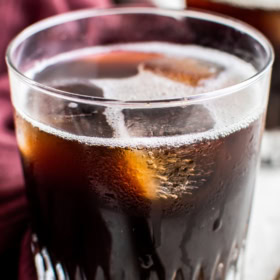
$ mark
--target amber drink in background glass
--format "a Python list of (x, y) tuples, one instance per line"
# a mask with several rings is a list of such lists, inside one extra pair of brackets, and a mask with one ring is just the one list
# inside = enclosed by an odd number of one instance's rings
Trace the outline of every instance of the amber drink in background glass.
[(280, 129), (280, 78), (279, 80), (280, 72), (280, 1), (276, 0), (265, 0), (267, 1), (259, 0), (187, 0), (187, 6), (190, 8), (197, 8), (228, 15), (246, 22), (258, 29), (266, 35), (272, 43), (275, 50), (275, 62), (273, 68), (271, 87), (271, 92), (267, 115), (266, 125), (267, 129)]

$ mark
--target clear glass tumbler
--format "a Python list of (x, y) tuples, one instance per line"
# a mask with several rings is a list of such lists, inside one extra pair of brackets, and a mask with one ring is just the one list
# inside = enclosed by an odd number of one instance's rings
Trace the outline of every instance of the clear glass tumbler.
[(12, 100), (15, 110), (16, 133), (24, 171), (33, 237), (34, 258), (39, 278), (56, 279), (161, 279), (227, 280), (240, 278), (243, 253), (251, 207), (269, 90), (271, 69), (274, 56), (269, 42), (256, 30), (237, 21), (196, 11), (174, 11), (149, 8), (122, 8), (103, 10), (83, 10), (46, 19), (26, 29), (14, 39), (7, 51)]

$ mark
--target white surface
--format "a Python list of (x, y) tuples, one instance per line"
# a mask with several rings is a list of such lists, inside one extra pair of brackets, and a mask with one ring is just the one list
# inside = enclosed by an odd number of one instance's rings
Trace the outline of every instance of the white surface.
[(153, 3), (158, 6), (163, 8), (178, 9), (184, 9), (186, 5), (185, 2), (185, 0), (152, 0)]
[(254, 201), (247, 245), (247, 253), (244, 280), (273, 280), (280, 268), (280, 167), (276, 168), (271, 168), (267, 167), (265, 168), (261, 168), (257, 181)]

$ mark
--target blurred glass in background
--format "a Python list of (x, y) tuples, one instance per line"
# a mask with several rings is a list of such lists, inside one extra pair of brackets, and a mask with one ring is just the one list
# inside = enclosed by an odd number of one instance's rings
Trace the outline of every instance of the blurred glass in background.
[(272, 77), (271, 91), (266, 124), (267, 131), (264, 137), (262, 155), (262, 163), (269, 165), (280, 165), (280, 77), (280, 0), (213, 0), (186, 0), (186, 5), (190, 8), (197, 8), (220, 13), (245, 21), (265, 34), (272, 43), (276, 54)]

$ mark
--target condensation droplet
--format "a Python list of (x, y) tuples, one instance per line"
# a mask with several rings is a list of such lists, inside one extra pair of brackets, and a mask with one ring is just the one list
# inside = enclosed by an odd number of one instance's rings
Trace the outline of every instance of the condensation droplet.
[(145, 269), (150, 269), (153, 265), (154, 264), (153, 261), (152, 256), (147, 254), (145, 255), (138, 258), (138, 259), (142, 268)]
[(217, 267), (216, 278), (217, 279), (223, 279), (224, 271), (224, 265), (223, 263), (219, 263)]
[(222, 225), (222, 220), (219, 218), (218, 218), (214, 221), (213, 226), (213, 231), (216, 232), (221, 229)]

